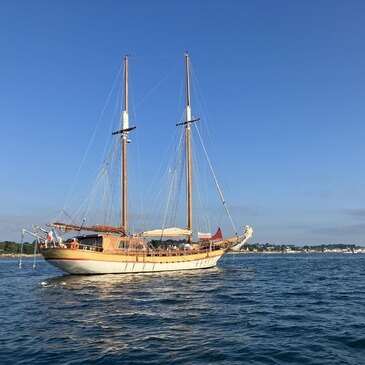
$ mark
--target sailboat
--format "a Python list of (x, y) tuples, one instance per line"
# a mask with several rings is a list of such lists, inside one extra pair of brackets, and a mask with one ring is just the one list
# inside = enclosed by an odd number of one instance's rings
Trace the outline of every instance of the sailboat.
[[(121, 116), (121, 128), (111, 134), (120, 137), (121, 159), (121, 222), (119, 226), (110, 226), (98, 224), (92, 225), (79, 225), (75, 223), (65, 223), (57, 221), (49, 224), (52, 230), (46, 233), (47, 237), (36, 236), (39, 242), (40, 252), (48, 263), (70, 274), (110, 274), (133, 273), (148, 273), (168, 271), (204, 269), (214, 267), (222, 256), (231, 249), (238, 250), (252, 235), (253, 231), (250, 226), (246, 226), (243, 234), (224, 239), (221, 234), (203, 237), (197, 242), (193, 242), (194, 227), (193, 222), (193, 187), (192, 178), (193, 172), (191, 126), (199, 119), (193, 119), (191, 108), (190, 81), (190, 61), (188, 53), (185, 53), (185, 75), (186, 91), (185, 120), (178, 124), (185, 130), (186, 199), (186, 227), (180, 228), (173, 227), (158, 229), (154, 229), (132, 234), (128, 233), (128, 203), (127, 152), (129, 140), (128, 135), (137, 127), (129, 125), (129, 84), (129, 56), (124, 57), (124, 104)], [(154, 237), (175, 239), (179, 244), (169, 246), (163, 245), (151, 245), (148, 240)], [(77, 232), (75, 236), (64, 241), (56, 234), (52, 234), (56, 230), (63, 233)], [(81, 231), (89, 234), (80, 234)], [(223, 196), (219, 188), (219, 194)]]

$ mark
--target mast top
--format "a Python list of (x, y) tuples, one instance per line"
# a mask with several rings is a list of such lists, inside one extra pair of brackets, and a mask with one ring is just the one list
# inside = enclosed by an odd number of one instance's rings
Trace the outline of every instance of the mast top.
[(191, 113), (190, 106), (191, 102), (190, 89), (190, 71), (189, 56), (187, 51), (185, 54), (185, 63), (186, 83), (186, 117), (187, 121), (191, 120)]

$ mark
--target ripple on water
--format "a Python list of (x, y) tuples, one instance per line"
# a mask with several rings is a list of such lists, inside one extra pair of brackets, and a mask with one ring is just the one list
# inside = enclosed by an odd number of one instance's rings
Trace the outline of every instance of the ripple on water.
[(31, 270), (32, 263), (25, 260), (22, 271), (17, 270), (17, 260), (0, 260), (3, 274), (0, 278), (1, 307), (0, 324), (1, 364), (43, 363), (76, 364), (84, 363), (105, 364), (121, 363), (136, 364), (265, 364), (364, 364), (365, 352), (365, 320), (364, 255), (227, 255), (219, 263), (219, 267), (211, 270), (143, 275), (69, 276), (40, 261), (37, 270)]

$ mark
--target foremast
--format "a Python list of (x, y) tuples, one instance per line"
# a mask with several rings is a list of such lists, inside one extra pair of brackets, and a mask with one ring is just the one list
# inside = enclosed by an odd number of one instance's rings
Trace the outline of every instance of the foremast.
[(129, 127), (129, 88), (128, 81), (129, 77), (128, 60), (129, 56), (124, 56), (124, 106), (121, 117), (121, 129), (112, 133), (114, 135), (121, 134), (122, 153), (121, 156), (121, 223), (119, 227), (112, 226), (96, 225), (88, 226), (73, 224), (69, 224), (57, 222), (48, 225), (52, 227), (62, 229), (65, 231), (71, 231), (76, 230), (80, 232), (81, 230), (105, 233), (114, 233), (119, 234), (122, 236), (126, 236), (128, 227), (128, 190), (127, 167), (127, 144), (131, 142), (128, 138), (129, 132), (137, 128), (137, 126)]
[(121, 236), (126, 236), (128, 227), (128, 195), (127, 162), (127, 146), (130, 141), (128, 137), (129, 132), (137, 128), (137, 126), (129, 127), (129, 71), (128, 56), (125, 56), (124, 61), (124, 110), (122, 111), (121, 124), (121, 130), (112, 133), (113, 135), (118, 134), (122, 134), (121, 141), (122, 146), (121, 165), (121, 229)]

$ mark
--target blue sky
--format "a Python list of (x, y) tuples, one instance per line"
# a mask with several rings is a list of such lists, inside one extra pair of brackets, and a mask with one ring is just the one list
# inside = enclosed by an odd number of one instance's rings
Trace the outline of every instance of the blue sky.
[(214, 137), (221, 181), (238, 227), (251, 224), (255, 231), (254, 242), (306, 244), (327, 243), (365, 243), (365, 178), (363, 159), (365, 155), (365, 102), (365, 3), (361, 1), (96, 1), (6, 1), (0, 2), (0, 164), (0, 240), (19, 239), (19, 229), (38, 222), (43, 223), (53, 218), (62, 207), (124, 55), (131, 54), (131, 80), (136, 105), (143, 100), (150, 90), (171, 71), (173, 76), (161, 86), (159, 96), (149, 96), (136, 112), (140, 127), (138, 138), (142, 140), (140, 152), (146, 165), (151, 167), (164, 151), (159, 141), (171, 134), (164, 122), (176, 118), (179, 75), (185, 49), (189, 51), (214, 130)]

